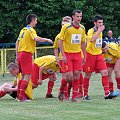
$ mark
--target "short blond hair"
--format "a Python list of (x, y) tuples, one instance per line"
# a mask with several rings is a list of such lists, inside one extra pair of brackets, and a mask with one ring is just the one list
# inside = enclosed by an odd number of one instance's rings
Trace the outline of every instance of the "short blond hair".
[(71, 22), (72, 20), (73, 19), (69, 16), (66, 16), (62, 18), (62, 22)]
[(13, 62), (12, 62), (8, 64), (7, 68), (10, 69), (16, 69), (14, 68), (18, 69), (18, 64), (17, 64)]

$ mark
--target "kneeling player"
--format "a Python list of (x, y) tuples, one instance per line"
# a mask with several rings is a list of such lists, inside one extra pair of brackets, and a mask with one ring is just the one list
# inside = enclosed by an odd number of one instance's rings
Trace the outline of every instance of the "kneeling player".
[[(120, 95), (120, 70), (119, 72), (120, 66), (120, 51), (119, 46), (115, 43), (111, 43), (107, 45), (105, 42), (103, 42), (102, 47), (103, 55), (106, 62), (108, 73), (109, 82), (109, 86), (110, 92), (113, 92), (114, 92), (115, 96), (116, 95)], [(117, 83), (117, 89), (118, 89), (115, 93), (114, 91), (113, 80), (112, 81), (112, 76), (113, 70), (115, 74), (115, 78)]]
[[(16, 81), (15, 79), (13, 83), (7, 83), (3, 84), (0, 88), (0, 97), (2, 97), (7, 94), (10, 94), (13, 98), (17, 98), (18, 87), (18, 83), (17, 85), (19, 79), (21, 78), (21, 74), (19, 73), (19, 69), (17, 64), (15, 63), (11, 63), (8, 65), (8, 69), (10, 73), (14, 76), (16, 76)], [(24, 95), (24, 100), (22, 100), (22, 102), (25, 101), (29, 100), (27, 99), (32, 99), (33, 98), (32, 95), (32, 85), (31, 80), (28, 85), (26, 90), (24, 91), (20, 90), (19, 92), (24, 93), (26, 93), (22, 95)]]
[(33, 70), (31, 79), (32, 79), (33, 88), (35, 88), (42, 84), (42, 80), (44, 80), (48, 78), (49, 78), (48, 86), (47, 95), (46, 93), (46, 98), (53, 98), (55, 97), (51, 94), (52, 92), (52, 90), (54, 85), (54, 81), (55, 81), (57, 77), (56, 76), (56, 71), (60, 70), (59, 69), (59, 66), (56, 61), (55, 56), (51, 55), (46, 55), (48, 56), (43, 56), (35, 59), (33, 65)]

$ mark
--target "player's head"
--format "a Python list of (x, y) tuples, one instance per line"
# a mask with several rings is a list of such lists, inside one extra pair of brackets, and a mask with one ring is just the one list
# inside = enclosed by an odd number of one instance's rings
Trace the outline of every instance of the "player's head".
[(103, 17), (100, 15), (96, 15), (94, 18), (94, 24), (96, 28), (97, 26), (97, 28), (101, 26), (102, 24), (103, 26)]
[(80, 24), (82, 17), (82, 11), (77, 9), (75, 9), (72, 13), (73, 22), (77, 23), (75, 24)]
[(45, 70), (47, 74), (52, 74), (58, 71), (59, 69), (59, 65), (57, 61), (55, 61), (50, 64), (51, 65), (45, 66)]
[(113, 36), (113, 34), (112, 30), (109, 30), (108, 32), (108, 36), (111, 37)]
[(102, 42), (102, 51), (103, 53), (107, 52), (108, 48), (108, 47), (106, 42)]
[(17, 64), (12, 62), (13, 63), (10, 63), (7, 67), (11, 75), (12, 74), (14, 76), (18, 75), (19, 73), (19, 68)]
[(37, 23), (37, 16), (34, 14), (29, 14), (26, 18), (26, 23), (32, 25), (30, 26), (35, 27)]
[(67, 23), (71, 22), (72, 20), (73, 19), (69, 16), (66, 16), (62, 18), (62, 26)]

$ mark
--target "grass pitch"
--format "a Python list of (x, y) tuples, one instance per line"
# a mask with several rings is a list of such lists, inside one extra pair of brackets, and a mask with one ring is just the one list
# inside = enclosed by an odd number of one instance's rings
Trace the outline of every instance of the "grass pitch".
[[(33, 101), (29, 102), (19, 102), (13, 99), (8, 95), (0, 99), (0, 120), (119, 120), (120, 118), (120, 106), (119, 108), (120, 102), (120, 97), (115, 98), (117, 99), (111, 100), (106, 100), (104, 99), (104, 95), (103, 88), (101, 84), (101, 79), (100, 75), (97, 75), (93, 74), (91, 81), (89, 92), (91, 99), (90, 101), (83, 101), (81, 98), (81, 102), (77, 103), (73, 103), (70, 101), (61, 102), (56, 98), (46, 99), (45, 97), (47, 88), (47, 84), (48, 80), (43, 81), (43, 84), (33, 91), (34, 97), (35, 98)], [(6, 82), (11, 82), (13, 79), (14, 78), (9, 76), (11, 75), (6, 74), (3, 78), (1, 74), (0, 77), (0, 85)], [(58, 75), (58, 79), (55, 83), (55, 85), (53, 91), (53, 95), (56, 96), (57, 96), (61, 77), (59, 73)], [(116, 82), (115, 85), (116, 87)]]

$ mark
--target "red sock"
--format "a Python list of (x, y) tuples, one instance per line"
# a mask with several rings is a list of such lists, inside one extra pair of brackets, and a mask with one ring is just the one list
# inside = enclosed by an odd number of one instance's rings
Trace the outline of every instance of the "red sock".
[(54, 85), (54, 81), (50, 81), (49, 80), (48, 85), (47, 95), (49, 95), (53, 92), (52, 91)]
[(0, 92), (0, 98), (6, 95), (6, 94), (2, 89)]
[(109, 83), (108, 76), (102, 76), (102, 84), (104, 88), (104, 91), (106, 97), (109, 93)]
[(82, 96), (83, 94), (83, 77), (82, 73), (80, 73), (80, 77), (79, 84), (79, 92)]
[(89, 79), (88, 78), (84, 78), (83, 83), (84, 92), (84, 96), (88, 95), (89, 82)]
[(72, 82), (68, 82), (68, 97), (70, 97), (70, 94), (72, 86)]
[(120, 91), (120, 78), (116, 78), (117, 85), (117, 89), (119, 89)]
[(20, 85), (21, 87), (22, 80), (19, 80), (18, 82), (18, 86), (17, 95), (18, 100), (19, 99), (20, 89)]
[(72, 99), (76, 98), (78, 94), (78, 90), (79, 86), (78, 87), (79, 83), (79, 79), (74, 79), (74, 81), (72, 83), (72, 89), (73, 87), (72, 95)]
[(67, 83), (65, 79), (63, 78), (62, 77), (61, 85), (59, 90), (60, 92), (64, 92), (64, 87), (67, 86)]
[(68, 98), (68, 85), (64, 87), (64, 95), (67, 99)]
[(114, 89), (113, 82), (109, 82), (109, 90), (110, 92), (114, 92)]
[(20, 87), (19, 98), (19, 100), (26, 99), (27, 98), (27, 94), (26, 96), (25, 91), (28, 85), (28, 81), (24, 80), (23, 79)]

